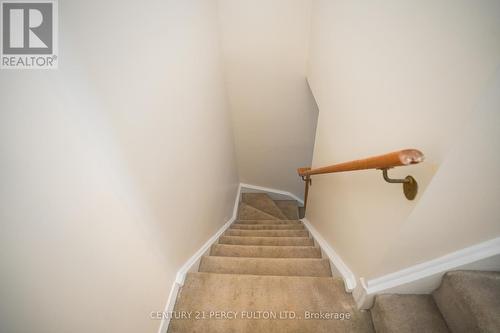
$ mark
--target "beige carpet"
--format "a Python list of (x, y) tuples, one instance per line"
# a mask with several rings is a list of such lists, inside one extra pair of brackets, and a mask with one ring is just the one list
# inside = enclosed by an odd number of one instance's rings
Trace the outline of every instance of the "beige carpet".
[(322, 257), (321, 251), (314, 243), (308, 232), (298, 218), (298, 209), (296, 201), (274, 201), (265, 194), (250, 194), (244, 193), (237, 220), (211, 248), (210, 255), (202, 258), (198, 273), (189, 273), (178, 295), (174, 310), (175, 315), (185, 317), (171, 320), (168, 332), (173, 333), (201, 332), (205, 333), (274, 332), (374, 332), (370, 313), (358, 311), (350, 294), (346, 293), (343, 281), (338, 277), (333, 277), (329, 261)]

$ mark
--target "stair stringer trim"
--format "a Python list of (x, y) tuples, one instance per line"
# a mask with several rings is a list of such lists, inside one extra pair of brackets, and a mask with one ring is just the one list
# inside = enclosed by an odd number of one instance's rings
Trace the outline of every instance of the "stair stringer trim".
[(331, 264), (341, 276), (344, 282), (346, 292), (351, 292), (357, 287), (356, 277), (350, 269), (345, 263), (340, 256), (321, 235), (312, 225), (306, 217), (301, 220), (315, 241), (321, 249), (324, 255), (329, 259)]
[(178, 293), (184, 282), (188, 272), (196, 271), (198, 268), (202, 257), (208, 254), (211, 248), (211, 246), (217, 242), (219, 238), (230, 226), (237, 218), (238, 209), (241, 193), (241, 182), (238, 186), (231, 218), (211, 237), (204, 244), (193, 256), (189, 258), (186, 262), (178, 271), (174, 282), (170, 290), (165, 309), (161, 321), (158, 333), (166, 333), (170, 322), (169, 314), (171, 314), (174, 308)]
[(353, 293), (353, 296), (357, 304), (359, 309), (367, 309), (372, 307), (375, 295), (386, 293), (413, 294), (427, 294), (431, 293), (439, 286), (442, 277), (447, 271), (463, 269), (484, 270), (500, 270), (500, 237), (483, 242), (407, 268), (373, 279), (367, 280), (360, 277), (360, 283)]

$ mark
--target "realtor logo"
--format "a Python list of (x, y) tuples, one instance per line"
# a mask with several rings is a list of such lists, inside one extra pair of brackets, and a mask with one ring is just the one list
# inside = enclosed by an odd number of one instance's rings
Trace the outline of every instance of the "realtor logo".
[(3, 69), (57, 68), (57, 0), (36, 1), (0, 0), (1, 10), (1, 55), (0, 67)]

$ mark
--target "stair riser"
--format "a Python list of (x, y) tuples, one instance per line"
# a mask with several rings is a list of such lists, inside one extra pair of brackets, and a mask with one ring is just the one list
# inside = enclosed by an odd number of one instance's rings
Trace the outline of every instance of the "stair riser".
[(265, 224), (263, 225), (269, 224), (273, 225), (280, 224), (301, 224), (301, 222), (297, 220), (238, 220), (234, 223), (239, 224), (258, 225), (260, 225)]
[(240, 257), (259, 258), (321, 258), (321, 250), (315, 247), (281, 246), (266, 246), (262, 247), (258, 246), (249, 246), (227, 245), (217, 244), (212, 247), (210, 255), (215, 256)]
[(290, 258), (286, 259), (250, 258), (220, 257), (207, 256), (202, 258), (199, 269), (199, 272), (226, 274), (270, 275), (277, 276), (301, 276), (324, 277), (331, 276), (331, 271), (328, 260), (324, 259), (294, 259)]
[(235, 236), (258, 237), (309, 237), (308, 231), (304, 230), (244, 230), (230, 229), (225, 232), (224, 236)]
[(304, 225), (297, 224), (265, 225), (256, 225), (238, 224), (234, 224), (229, 228), (233, 229), (244, 230), (303, 230), (305, 229)]
[(222, 236), (219, 240), (220, 245), (221, 244), (246, 245), (267, 246), (314, 246), (314, 242), (311, 238), (305, 237), (300, 238), (298, 237), (289, 238), (285, 237), (251, 237), (229, 236)]

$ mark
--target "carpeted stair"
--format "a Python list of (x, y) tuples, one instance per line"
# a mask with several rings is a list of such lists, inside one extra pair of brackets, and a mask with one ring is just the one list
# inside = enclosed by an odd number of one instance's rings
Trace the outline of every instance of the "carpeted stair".
[(334, 277), (328, 259), (324, 258), (303, 224), (298, 220), (299, 212), (297, 202), (288, 200), (274, 201), (266, 194), (256, 193), (244, 193), (240, 204), (238, 218), (212, 247), (209, 255), (202, 257), (198, 272), (188, 274), (184, 285), (179, 292), (174, 310), (177, 314), (185, 311), (191, 314), (183, 319), (172, 319), (168, 328), (169, 333), (215, 332), (220, 333), (257, 332), (374, 332), (369, 312), (358, 311), (350, 294), (346, 293), (343, 281), (338, 277)]
[(376, 297), (375, 304), (371, 310), (374, 326), (377, 332), (389, 333), (404, 332), (415, 333), (426, 332), (439, 333), (443, 332), (462, 333), (481, 333), (500, 332), (500, 272), (464, 271), (452, 271), (445, 274), (441, 282), (441, 286), (430, 295), (380, 295)]
[(431, 333), (449, 333), (448, 328), (431, 295), (380, 295), (376, 297), (375, 305), (371, 310), (373, 321), (377, 333), (402, 332), (411, 332), (418, 333), (422, 332)]
[(431, 295), (378, 295), (370, 311), (358, 311), (351, 294), (346, 293), (343, 282), (339, 277), (333, 276), (329, 262), (315, 244), (304, 225), (298, 220), (299, 208), (296, 201), (273, 201), (268, 195), (259, 193), (244, 193), (239, 207), (238, 218), (211, 248), (209, 255), (202, 257), (198, 272), (188, 273), (185, 283), (179, 292), (173, 314), (184, 314), (184, 318), (172, 318), (168, 329), (168, 333), (237, 333), (244, 332), (267, 333), (290, 332), (297, 333), (318, 332), (439, 333), (500, 332), (500, 272), (458, 271), (445, 273), (440, 287)]
[(446, 321), (451, 331), (455, 333), (470, 332), (500, 332), (500, 272), (468, 271), (456, 271), (452, 272), (448, 272), (444, 277), (440, 287), (433, 293), (433, 297), (439, 309)]

